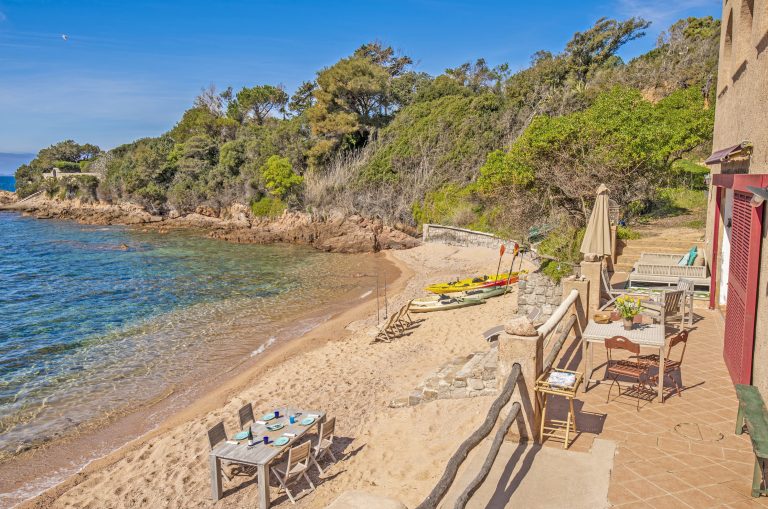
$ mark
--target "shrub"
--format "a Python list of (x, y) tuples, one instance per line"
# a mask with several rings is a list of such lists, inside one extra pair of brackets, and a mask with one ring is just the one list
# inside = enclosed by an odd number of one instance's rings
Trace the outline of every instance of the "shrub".
[(638, 239), (642, 236), (638, 232), (628, 227), (624, 226), (617, 226), (617, 238), (623, 240), (627, 240)]
[(563, 278), (573, 274), (573, 267), (570, 263), (547, 260), (542, 263), (541, 272), (550, 278), (554, 283), (559, 284), (562, 279)]
[(81, 171), (81, 167), (79, 163), (75, 162), (63, 161), (56, 161), (53, 166), (63, 173), (78, 173)]
[(297, 187), (303, 183), (303, 177), (294, 173), (288, 158), (272, 155), (260, 169), (260, 173), (265, 182), (265, 186), (269, 193), (280, 200), (289, 194), (294, 193)]
[(258, 200), (251, 202), (251, 210), (255, 217), (259, 217), (278, 218), (286, 210), (286, 206), (280, 199), (266, 196)]

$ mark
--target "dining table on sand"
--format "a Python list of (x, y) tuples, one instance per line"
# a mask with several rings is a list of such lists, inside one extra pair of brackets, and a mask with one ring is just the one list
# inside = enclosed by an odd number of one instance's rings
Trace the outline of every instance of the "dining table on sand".
[[(303, 442), (306, 434), (325, 420), (326, 412), (278, 407), (279, 417), (273, 417), (273, 413), (266, 414), (250, 425), (254, 439), (261, 441), (253, 446), (248, 446), (248, 439), (237, 441), (231, 439), (217, 444), (210, 453), (210, 462), (212, 493), (215, 502), (222, 498), (222, 476), (221, 471), (222, 461), (226, 461), (255, 466), (258, 474), (259, 509), (268, 509), (270, 505), (269, 478), (270, 464), (290, 448)], [(284, 444), (276, 445), (275, 441), (281, 438), (287, 438)], [(268, 436), (270, 443), (266, 446), (262, 441), (264, 436)], [(269, 430), (267, 426), (274, 427), (282, 424), (279, 430)], [(288, 418), (295, 415), (295, 423), (291, 424)]]
[[(582, 334), (582, 354), (585, 364), (585, 382), (582, 387), (583, 392), (587, 392), (590, 382), (600, 382), (600, 380), (592, 379), (593, 369), (593, 349), (591, 345), (595, 343), (604, 344), (606, 339), (616, 336), (622, 336), (637, 344), (642, 348), (649, 348), (658, 351), (659, 359), (659, 366), (664, 366), (666, 361), (665, 356), (665, 328), (663, 324), (635, 324), (631, 330), (625, 330), (622, 321), (613, 321), (609, 323), (598, 323), (590, 319)], [(663, 403), (664, 376), (658, 376), (658, 388), (659, 402)]]

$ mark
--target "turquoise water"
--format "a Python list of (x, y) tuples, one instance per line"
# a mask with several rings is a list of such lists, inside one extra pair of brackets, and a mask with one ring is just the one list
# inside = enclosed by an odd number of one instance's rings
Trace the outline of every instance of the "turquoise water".
[(0, 175), (0, 190), (10, 191), (15, 192), (15, 178), (12, 176), (8, 176)]
[(100, 418), (173, 390), (177, 391), (192, 379), (224, 371), (259, 353), (272, 342), (293, 336), (315, 325), (320, 318), (301, 318), (306, 310), (337, 301), (340, 295), (360, 295), (367, 284), (365, 274), (375, 273), (374, 256), (323, 254), (310, 248), (229, 244), (188, 233), (161, 234), (122, 227), (87, 226), (69, 222), (38, 220), (0, 211), (0, 389), (0, 457), (66, 432), (76, 425)]

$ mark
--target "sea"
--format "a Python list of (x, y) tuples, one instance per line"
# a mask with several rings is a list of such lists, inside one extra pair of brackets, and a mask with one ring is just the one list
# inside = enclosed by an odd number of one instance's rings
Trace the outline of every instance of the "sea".
[(199, 232), (186, 231), (163, 233), (119, 226), (89, 226), (66, 221), (41, 220), (0, 211), (0, 460), (61, 437), (84, 425), (127, 412), (171, 394), (180, 394), (202, 380), (215, 380), (282, 341), (290, 340), (328, 319), (331, 306), (358, 301), (374, 289), (380, 256), (333, 254), (298, 246), (233, 244), (207, 238)]
[(0, 175), (0, 190), (7, 191), (15, 192), (15, 177), (13, 176)]

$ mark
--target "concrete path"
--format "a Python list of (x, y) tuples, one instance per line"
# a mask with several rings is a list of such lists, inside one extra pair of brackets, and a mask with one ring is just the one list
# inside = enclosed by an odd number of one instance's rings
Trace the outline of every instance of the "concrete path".
[[(610, 477), (616, 445), (614, 441), (595, 439), (589, 452), (575, 452), (549, 446), (523, 445), (512, 442), (503, 444), (495, 463), (488, 477), (474, 495), (467, 506), (468, 509), (492, 509), (532, 507), (539, 509), (553, 508), (586, 509), (596, 509), (609, 507), (608, 492)], [(456, 499), (479, 469), (486, 457), (491, 442), (489, 438), (472, 453), (440, 507), (452, 508)]]

